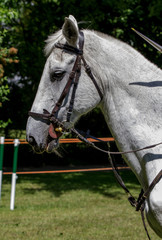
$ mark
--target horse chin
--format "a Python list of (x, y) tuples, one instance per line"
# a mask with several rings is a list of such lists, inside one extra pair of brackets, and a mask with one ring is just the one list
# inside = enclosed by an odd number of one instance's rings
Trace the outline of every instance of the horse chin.
[(46, 149), (46, 152), (49, 153), (54, 153), (61, 158), (62, 158), (62, 156), (57, 149), (58, 149), (59, 145), (59, 137), (56, 141), (56, 139), (51, 141), (48, 145)]
[(48, 142), (46, 149), (46, 152), (49, 153), (55, 152), (55, 151), (59, 146), (59, 138), (55, 139), (51, 140), (53, 141)]

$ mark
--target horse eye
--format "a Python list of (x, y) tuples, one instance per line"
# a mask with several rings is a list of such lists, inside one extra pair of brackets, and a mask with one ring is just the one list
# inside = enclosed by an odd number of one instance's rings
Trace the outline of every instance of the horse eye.
[(62, 80), (63, 76), (64, 78), (65, 72), (66, 71), (56, 71), (52, 72), (50, 77), (51, 81), (58, 81)]

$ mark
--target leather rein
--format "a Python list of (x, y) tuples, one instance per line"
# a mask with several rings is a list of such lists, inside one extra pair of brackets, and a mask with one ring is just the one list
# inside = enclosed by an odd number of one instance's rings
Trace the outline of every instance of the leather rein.
[[(108, 154), (110, 163), (112, 167), (115, 176), (117, 180), (120, 185), (128, 195), (128, 199), (131, 205), (136, 208), (136, 212), (140, 210), (145, 230), (149, 240), (150, 238), (145, 224), (144, 215), (144, 204), (154, 186), (159, 182), (162, 176), (162, 169), (158, 174), (145, 192), (142, 189), (137, 200), (135, 199), (125, 185), (125, 184), (121, 177), (115, 164), (114, 159), (110, 156), (113, 155), (132, 153), (152, 148), (162, 144), (162, 142), (139, 149), (122, 152), (113, 152), (104, 150), (98, 147), (87, 139), (88, 135), (86, 133), (86, 137), (83, 136), (84, 132), (80, 133), (79, 131), (74, 128), (68, 129), (64, 126), (64, 123), (60, 121), (57, 117), (59, 111), (65, 98), (67, 97), (72, 86), (73, 86), (70, 103), (68, 109), (66, 118), (66, 122), (70, 122), (70, 118), (72, 113), (75, 99), (75, 95), (81, 73), (81, 62), (83, 62), (84, 67), (87, 74), (92, 81), (97, 90), (98, 93), (102, 101), (103, 95), (93, 75), (89, 66), (84, 58), (83, 53), (84, 40), (84, 36), (83, 32), (80, 32), (79, 37), (79, 48), (73, 47), (67, 44), (55, 43), (55, 47), (63, 50), (64, 51), (72, 53), (76, 55), (76, 59), (74, 65), (70, 74), (67, 82), (62, 92), (51, 113), (50, 113), (45, 109), (43, 109), (43, 114), (29, 111), (29, 116), (35, 118), (39, 118), (47, 121), (50, 123), (48, 133), (49, 131), (49, 139), (57, 139), (65, 132), (69, 132), (73, 133), (83, 142), (96, 149)], [(94, 138), (93, 135), (89, 137)]]

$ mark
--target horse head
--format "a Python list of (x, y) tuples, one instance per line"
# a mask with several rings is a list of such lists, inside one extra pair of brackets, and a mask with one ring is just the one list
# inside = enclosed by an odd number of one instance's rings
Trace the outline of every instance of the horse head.
[[(30, 114), (27, 125), (27, 140), (34, 148), (35, 152), (42, 152), (45, 150), (49, 152), (58, 147), (59, 139), (66, 128), (66, 131), (72, 127), (82, 114), (85, 114), (95, 107), (100, 101), (100, 96), (97, 94), (96, 89), (92, 82), (88, 78), (86, 71), (88, 71), (88, 66), (83, 57), (83, 50), (86, 57), (86, 55), (88, 44), (84, 45), (84, 34), (79, 32), (79, 31), (77, 22), (73, 16), (69, 16), (69, 18), (65, 18), (65, 22), (61, 30), (48, 38), (45, 49), (45, 53), (48, 58), (47, 59), (41, 79), (38, 89)], [(101, 96), (101, 91), (97, 84), (97, 89)], [(85, 64), (85, 69), (80, 67)], [(55, 121), (51, 121), (52, 116)], [(44, 114), (42, 116), (43, 110), (44, 108)], [(35, 112), (37, 114), (31, 114)], [(46, 120), (47, 114), (48, 118)]]

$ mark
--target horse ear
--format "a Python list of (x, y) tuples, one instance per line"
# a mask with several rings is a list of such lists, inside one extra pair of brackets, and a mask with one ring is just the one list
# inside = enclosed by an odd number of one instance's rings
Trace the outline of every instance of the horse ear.
[(66, 16), (64, 24), (62, 28), (62, 32), (68, 43), (68, 44), (73, 46), (76, 47), (77, 45), (79, 33), (78, 26), (76, 19), (71, 15), (67, 18)]

